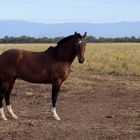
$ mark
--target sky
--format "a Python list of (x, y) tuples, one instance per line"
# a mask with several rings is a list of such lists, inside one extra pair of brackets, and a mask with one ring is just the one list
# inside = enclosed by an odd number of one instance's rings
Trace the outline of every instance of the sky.
[(61, 23), (76, 22), (80, 22), (101, 23), (115, 22), (130, 21), (140, 21), (140, 0), (0, 0), (0, 20), (23, 20), (32, 22), (45, 23)]

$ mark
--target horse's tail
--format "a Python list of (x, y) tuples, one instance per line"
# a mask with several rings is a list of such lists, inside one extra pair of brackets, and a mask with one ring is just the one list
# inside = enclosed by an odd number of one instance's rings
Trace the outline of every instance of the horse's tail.
[(0, 77), (0, 93), (2, 89), (2, 79)]

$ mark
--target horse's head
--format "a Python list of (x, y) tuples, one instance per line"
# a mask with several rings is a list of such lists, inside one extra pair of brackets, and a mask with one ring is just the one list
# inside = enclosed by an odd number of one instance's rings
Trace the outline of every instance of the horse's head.
[(78, 58), (79, 63), (83, 63), (85, 61), (84, 52), (85, 54), (86, 40), (87, 35), (86, 31), (85, 33), (82, 37), (79, 33), (75, 32), (74, 36), (75, 42), (74, 49)]

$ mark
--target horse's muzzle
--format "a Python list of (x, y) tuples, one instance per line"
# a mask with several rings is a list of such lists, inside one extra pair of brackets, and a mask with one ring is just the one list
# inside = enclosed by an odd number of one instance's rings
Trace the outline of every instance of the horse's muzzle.
[(79, 59), (79, 63), (81, 64), (85, 61), (84, 57), (83, 59)]

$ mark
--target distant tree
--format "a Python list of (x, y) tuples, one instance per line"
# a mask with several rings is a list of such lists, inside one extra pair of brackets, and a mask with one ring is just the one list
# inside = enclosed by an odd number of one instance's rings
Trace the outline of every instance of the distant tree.
[[(6, 36), (2, 38), (0, 38), (0, 43), (56, 43), (62, 39), (63, 37), (48, 38), (48, 37), (37, 38), (25, 36), (15, 37), (10, 37)], [(135, 42), (133, 43), (138, 42), (140, 42), (140, 37), (136, 38), (135, 36), (129, 37), (123, 37), (111, 38), (107, 38), (101, 37), (97, 38), (93, 36), (88, 36), (87, 38), (87, 42), (90, 43), (102, 43), (115, 42), (113, 43), (118, 42)]]

